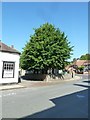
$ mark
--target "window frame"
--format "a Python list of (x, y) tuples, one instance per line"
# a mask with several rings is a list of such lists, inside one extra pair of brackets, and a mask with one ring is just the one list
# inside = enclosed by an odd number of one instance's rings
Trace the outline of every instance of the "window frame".
[[(15, 62), (9, 61), (3, 61), (3, 65), (2, 74), (2, 78), (14, 78), (15, 74)], [(10, 63), (8, 64), (12, 63), (13, 65), (13, 76), (9, 77), (11, 76), (7, 77), (4, 77), (4, 70), (5, 72), (4, 65), (6, 63)]]

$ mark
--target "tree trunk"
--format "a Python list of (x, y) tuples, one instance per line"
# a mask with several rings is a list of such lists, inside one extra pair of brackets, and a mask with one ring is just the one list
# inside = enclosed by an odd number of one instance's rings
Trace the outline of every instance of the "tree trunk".
[(52, 68), (52, 74), (54, 74), (54, 68)]
[(35, 73), (35, 68), (34, 70), (34, 75)]

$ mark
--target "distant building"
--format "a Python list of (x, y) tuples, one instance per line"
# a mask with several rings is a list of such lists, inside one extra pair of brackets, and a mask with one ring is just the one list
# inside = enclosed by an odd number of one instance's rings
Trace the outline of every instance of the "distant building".
[(70, 70), (72, 68), (75, 70), (77, 70), (79, 67), (84, 66), (84, 72), (87, 71), (89, 71), (90, 69), (90, 60), (77, 60), (75, 61), (71, 64), (66, 67), (67, 70)]
[(19, 64), (20, 52), (18, 52), (15, 48), (14, 50), (14, 46), (9, 47), (9, 46), (6, 45), (0, 41), (0, 84), (5, 83), (18, 83), (18, 78)]
[(77, 60), (71, 65), (76, 65), (77, 67), (84, 66), (89, 66), (90, 64), (90, 60)]

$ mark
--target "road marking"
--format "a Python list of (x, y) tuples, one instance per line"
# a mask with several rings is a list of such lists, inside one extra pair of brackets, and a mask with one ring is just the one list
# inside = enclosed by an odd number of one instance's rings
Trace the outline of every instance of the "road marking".
[(11, 95), (16, 95), (16, 93), (11, 93)]
[(78, 98), (84, 98), (86, 96), (81, 95), (77, 95)]
[(16, 95), (16, 93), (10, 93), (3, 95), (4, 97), (7, 96)]

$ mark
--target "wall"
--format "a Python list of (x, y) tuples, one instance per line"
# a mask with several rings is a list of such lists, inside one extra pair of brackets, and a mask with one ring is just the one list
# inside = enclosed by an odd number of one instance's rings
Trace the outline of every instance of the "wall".
[[(17, 54), (12, 53), (0, 52), (0, 84), (3, 83), (17, 83), (18, 81), (18, 77), (19, 63), (19, 57), (21, 57)], [(14, 70), (15, 74), (14, 72), (14, 78), (2, 78), (2, 73), (3, 65), (3, 61), (14, 62), (15, 62), (15, 72)]]
[[(42, 80), (43, 81), (51, 81), (60, 80), (64, 80), (71, 79), (72, 78), (72, 74), (68, 73), (67, 73), (63, 75), (57, 74), (59, 75), (51, 74), (53, 75), (47, 74), (38, 74), (30, 73), (28, 74), (27, 74), (21, 77), (21, 78), (29, 81), (30, 80), (34, 81), (32, 80), (38, 81)], [(73, 77), (75, 77), (75, 74), (73, 74)]]

